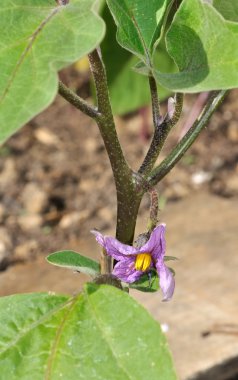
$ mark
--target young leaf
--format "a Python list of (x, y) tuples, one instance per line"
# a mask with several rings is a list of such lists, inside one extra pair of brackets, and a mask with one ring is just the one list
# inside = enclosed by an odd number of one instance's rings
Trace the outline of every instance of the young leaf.
[(40, 380), (44, 379), (51, 380), (67, 379), (76, 380), (102, 379), (107, 380), (152, 379), (175, 380), (176, 378), (167, 344), (158, 324), (148, 313), (148, 312), (127, 294), (111, 286), (100, 286), (93, 284), (88, 284), (82, 294), (70, 299), (56, 295), (40, 294), (16, 295), (0, 299), (0, 319), (2, 326), (0, 330), (0, 350), (1, 378), (15, 380)]
[(227, 21), (209, 4), (200, 0), (184, 0), (176, 14), (166, 37), (168, 51), (179, 68), (179, 73), (173, 74), (163, 74), (155, 69), (154, 74), (159, 82), (164, 86), (172, 90), (180, 92), (198, 92), (212, 90), (233, 88), (238, 86), (238, 24)]
[(60, 251), (51, 254), (46, 257), (46, 260), (50, 263), (54, 265), (64, 267), (84, 273), (89, 275), (93, 275), (93, 276), (99, 273), (100, 273), (100, 268), (99, 263), (74, 251)]
[(227, 1), (221, 0), (213, 0), (213, 6), (222, 14), (225, 19), (232, 21), (238, 22), (238, 1), (236, 0), (225, 0)]
[(91, 10), (96, 0), (70, 0), (69, 4), (60, 6), (53, 0), (1, 0), (1, 16), (0, 33), (1, 37), (0, 48), (1, 59), (0, 64), (0, 143), (5, 140), (26, 122), (49, 105), (56, 95), (58, 86), (57, 71), (83, 56), (94, 49), (104, 37), (104, 22)]
[(130, 284), (129, 287), (143, 292), (155, 292), (159, 290), (159, 280), (156, 271), (153, 271), (149, 274), (144, 274), (139, 280), (135, 282)]
[(104, 40), (102, 41), (101, 48), (103, 60), (106, 67), (109, 90), (112, 108), (115, 114), (124, 114), (135, 110), (138, 108), (150, 103), (150, 94), (149, 90), (148, 79), (139, 75), (132, 70), (133, 63), (137, 62), (137, 57), (133, 56), (132, 54), (121, 47), (116, 40), (116, 26), (107, 6), (106, 4), (103, 11), (101, 14), (106, 24), (106, 34)]
[[(103, 1), (101, 4), (101, 16), (105, 22), (106, 26), (106, 34), (100, 46), (104, 64), (106, 68), (108, 85), (113, 114), (122, 115), (134, 111), (151, 103), (151, 99), (148, 77), (138, 75), (132, 67), (137, 63), (138, 59), (137, 57), (121, 47), (116, 40), (116, 33), (117, 29), (115, 23), (107, 5)], [(172, 59), (167, 52), (164, 46), (163, 46), (156, 50), (154, 57), (159, 63), (166, 72), (169, 67), (176, 67)], [(159, 85), (158, 89), (160, 100), (163, 100), (168, 97), (171, 92)], [(92, 80), (92, 90), (95, 94), (94, 84)], [(145, 66), (147, 71), (148, 72), (147, 66)]]
[(150, 0), (149, 4), (143, 0), (107, 0), (108, 5), (112, 13), (118, 27), (117, 38), (120, 45), (131, 52), (136, 55), (149, 66), (151, 65), (151, 60), (156, 42), (157, 42), (160, 36), (164, 18), (169, 5), (171, 4), (171, 0)]

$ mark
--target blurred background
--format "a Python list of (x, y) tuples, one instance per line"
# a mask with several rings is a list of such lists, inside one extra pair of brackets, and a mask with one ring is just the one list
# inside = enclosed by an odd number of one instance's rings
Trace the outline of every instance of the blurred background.
[[(184, 380), (195, 379), (238, 380), (238, 297), (237, 293), (238, 199), (238, 89), (229, 92), (223, 104), (213, 116), (208, 126), (182, 160), (158, 186), (160, 201), (160, 220), (167, 223), (167, 255), (176, 256), (180, 260), (171, 263), (176, 272), (176, 289), (174, 299), (168, 303), (161, 303), (161, 295), (157, 293), (152, 295), (133, 292), (134, 296), (160, 321), (171, 346), (179, 376)], [(94, 228), (111, 235), (115, 234), (116, 211), (116, 196), (112, 174), (97, 125), (58, 96), (51, 107), (29, 123), (0, 149), (0, 296), (21, 292), (41, 291), (78, 292), (87, 277), (51, 266), (45, 262), (45, 256), (52, 252), (65, 249), (74, 250), (98, 259), (100, 250), (89, 231)], [(153, 131), (147, 78), (130, 69), (136, 62), (129, 53), (121, 49), (115, 42), (115, 26), (105, 8), (103, 14), (108, 26), (108, 32), (102, 46), (102, 52), (108, 72), (109, 88), (120, 141), (128, 161), (133, 169), (138, 169), (148, 148)], [(169, 138), (158, 161), (162, 160), (178, 142), (199, 114), (208, 94), (186, 96), (181, 119)], [(88, 62), (86, 57), (60, 73), (61, 80), (89, 102), (93, 102), (94, 91), (89, 72)], [(141, 205), (137, 228), (137, 234), (144, 231), (148, 217), (149, 197), (145, 196)], [(165, 71), (174, 71), (173, 64), (162, 47), (156, 58)], [(162, 111), (166, 112), (169, 92), (159, 87)]]

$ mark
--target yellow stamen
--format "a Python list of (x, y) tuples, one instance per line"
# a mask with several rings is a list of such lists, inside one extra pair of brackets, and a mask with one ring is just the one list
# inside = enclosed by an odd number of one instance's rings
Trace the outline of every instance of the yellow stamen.
[(136, 270), (145, 271), (150, 267), (152, 259), (150, 253), (141, 253), (136, 256), (135, 267)]

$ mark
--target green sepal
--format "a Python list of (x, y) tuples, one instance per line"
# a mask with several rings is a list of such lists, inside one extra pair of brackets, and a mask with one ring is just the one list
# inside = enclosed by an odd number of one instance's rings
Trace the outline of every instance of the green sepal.
[(157, 273), (153, 268), (150, 272), (151, 273), (145, 273), (145, 274), (141, 276), (139, 280), (133, 283), (129, 284), (129, 287), (136, 290), (144, 292), (155, 292), (159, 290), (160, 289), (159, 284), (159, 279)]

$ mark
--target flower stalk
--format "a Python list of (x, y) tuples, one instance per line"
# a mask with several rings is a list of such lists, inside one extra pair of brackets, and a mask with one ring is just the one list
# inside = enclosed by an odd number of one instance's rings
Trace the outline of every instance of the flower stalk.
[(151, 188), (148, 192), (149, 192), (151, 200), (150, 211), (150, 213), (148, 225), (148, 232), (151, 233), (152, 231), (156, 226), (158, 222), (159, 201), (158, 197), (158, 193), (155, 188)]

